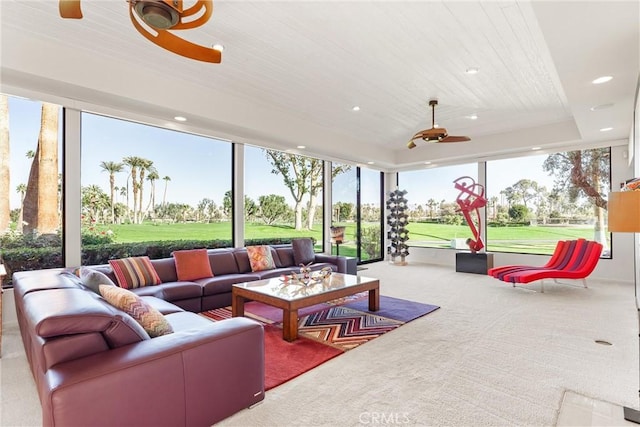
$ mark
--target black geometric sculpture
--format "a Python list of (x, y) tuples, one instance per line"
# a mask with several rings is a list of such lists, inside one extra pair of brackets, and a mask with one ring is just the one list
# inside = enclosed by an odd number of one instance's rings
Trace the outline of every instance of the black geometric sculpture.
[(389, 194), (389, 198), (386, 203), (389, 214), (387, 217), (387, 222), (389, 229), (387, 236), (390, 241), (387, 251), (391, 258), (391, 262), (396, 263), (396, 258), (400, 257), (400, 264), (406, 264), (405, 257), (409, 255), (408, 246), (406, 243), (409, 239), (409, 233), (406, 227), (408, 223), (408, 217), (407, 213), (408, 206), (408, 202), (406, 198), (407, 191), (397, 189)]

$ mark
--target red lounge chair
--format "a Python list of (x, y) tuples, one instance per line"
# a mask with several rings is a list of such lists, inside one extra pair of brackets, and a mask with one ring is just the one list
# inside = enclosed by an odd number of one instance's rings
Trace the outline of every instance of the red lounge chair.
[(534, 281), (541, 280), (541, 292), (544, 292), (544, 279), (550, 278), (557, 282), (557, 279), (581, 279), (585, 288), (587, 287), (586, 279), (596, 267), (603, 247), (600, 243), (583, 239), (573, 241), (559, 242), (550, 260), (543, 267), (525, 266), (508, 266), (498, 267), (490, 270), (489, 274), (505, 282), (510, 282), (515, 287), (516, 283), (529, 283)]
[(557, 244), (553, 254), (549, 261), (542, 267), (535, 266), (515, 265), (510, 265), (492, 268), (488, 271), (488, 275), (490, 275), (501, 280), (503, 280), (504, 275), (520, 271), (544, 268), (557, 268), (569, 251), (571, 246), (575, 245), (576, 241), (559, 241)]

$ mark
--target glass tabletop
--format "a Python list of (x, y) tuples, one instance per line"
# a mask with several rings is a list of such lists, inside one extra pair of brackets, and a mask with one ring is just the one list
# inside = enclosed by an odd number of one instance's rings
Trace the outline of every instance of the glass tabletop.
[(235, 287), (241, 287), (258, 293), (277, 297), (286, 300), (293, 300), (326, 293), (337, 290), (356, 286), (365, 283), (377, 281), (377, 279), (360, 276), (337, 273), (332, 273), (329, 277), (306, 284), (296, 280), (285, 280), (283, 276), (274, 278), (242, 283), (232, 285)]

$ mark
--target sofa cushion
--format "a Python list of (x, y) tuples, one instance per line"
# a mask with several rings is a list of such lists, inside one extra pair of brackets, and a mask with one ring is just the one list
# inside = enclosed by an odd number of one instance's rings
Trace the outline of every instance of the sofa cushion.
[(276, 247), (275, 250), (281, 263), (279, 264), (276, 262), (276, 267), (286, 267), (297, 266), (294, 260), (292, 247), (289, 245), (286, 246)]
[(235, 257), (232, 251), (228, 249), (211, 249), (207, 251), (213, 275), (215, 276), (240, 273)]
[(152, 296), (171, 302), (187, 299), (198, 298), (202, 297), (202, 287), (198, 283), (185, 281), (181, 282), (169, 282), (154, 286), (150, 286), (133, 289), (132, 292), (139, 296)]
[(203, 328), (209, 328), (213, 325), (211, 320), (195, 313), (187, 312), (178, 312), (169, 314), (165, 317), (175, 332), (179, 332), (189, 330), (200, 330)]
[(174, 282), (178, 280), (176, 269), (175, 260), (172, 258), (162, 258), (160, 259), (152, 259), (151, 263), (159, 276), (162, 283), (169, 282)]
[(138, 321), (151, 338), (172, 333), (173, 329), (161, 313), (132, 292), (126, 289), (104, 285), (100, 285), (99, 290), (101, 294), (111, 305), (124, 311)]
[(206, 249), (195, 249), (191, 250), (184, 250), (174, 251), (172, 255), (175, 260), (177, 275), (179, 281), (189, 281), (197, 279), (213, 277), (213, 274)]
[(133, 257), (113, 260), (109, 260), (109, 263), (113, 269), (115, 275), (119, 286), (125, 289), (130, 289), (152, 285), (156, 285), (162, 283), (148, 256), (142, 256), (140, 257)]
[(294, 261), (296, 265), (312, 263), (315, 259), (315, 254), (313, 242), (310, 238), (297, 238), (292, 240), (292, 244)]
[(212, 278), (198, 280), (198, 282), (203, 288), (203, 296), (226, 293), (230, 293), (232, 289), (232, 285), (260, 279), (259, 273), (250, 273), (248, 274), (232, 274), (220, 276), (216, 276)]
[(108, 276), (101, 272), (88, 267), (81, 267), (79, 272), (81, 281), (83, 286), (98, 294), (100, 293), (98, 287), (102, 284), (110, 286), (117, 286)]
[(273, 259), (271, 248), (267, 245), (260, 245), (256, 246), (247, 246), (247, 252), (252, 272), (260, 271), (275, 269), (275, 263)]

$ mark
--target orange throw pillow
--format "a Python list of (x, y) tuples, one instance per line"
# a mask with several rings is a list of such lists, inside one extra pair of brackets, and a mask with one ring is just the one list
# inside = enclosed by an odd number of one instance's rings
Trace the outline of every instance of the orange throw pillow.
[(205, 278), (210, 278), (214, 276), (209, 262), (208, 254), (206, 249), (197, 249), (193, 250), (186, 250), (174, 251), (173, 254), (175, 261), (178, 280), (183, 281), (187, 281)]

